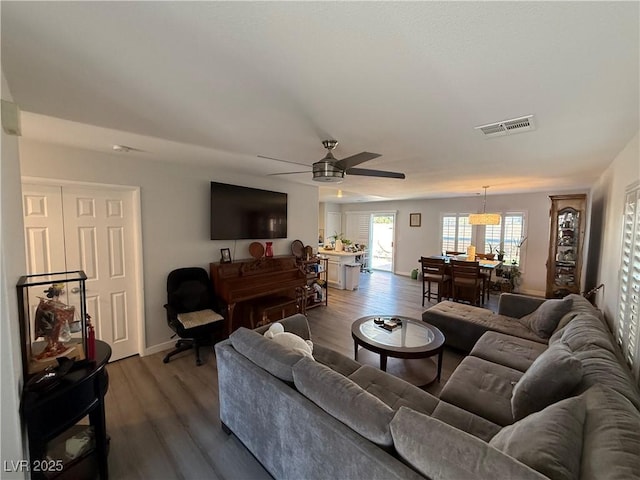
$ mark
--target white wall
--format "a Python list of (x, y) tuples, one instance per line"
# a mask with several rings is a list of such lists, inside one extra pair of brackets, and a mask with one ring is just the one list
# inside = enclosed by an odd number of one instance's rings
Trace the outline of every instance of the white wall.
[[(456, 198), (346, 204), (342, 205), (342, 212), (355, 211), (397, 211), (396, 224), (395, 273), (408, 275), (412, 269), (417, 268), (420, 256), (432, 255), (440, 253), (440, 227), (441, 215), (445, 213), (473, 213), (482, 208), (482, 199), (477, 196)], [(549, 234), (549, 214), (550, 204), (549, 195), (575, 192), (554, 192), (511, 195), (488, 195), (486, 203), (487, 211), (524, 211), (527, 216), (528, 227), (527, 232), (528, 237), (523, 247), (526, 257), (522, 266), (523, 274), (520, 292), (544, 296), (546, 281), (546, 263), (548, 254)], [(409, 227), (409, 213), (421, 213), (421, 227)], [(477, 242), (478, 249), (480, 253), (482, 248)]]
[[(25, 261), (20, 176), (20, 168), (17, 137), (7, 135), (2, 131), (0, 182), (0, 209), (1, 213), (0, 232), (0, 290), (2, 297), (0, 301), (0, 369), (1, 440), (0, 461), (15, 462), (26, 458), (23, 452), (22, 436), (19, 420), (19, 402), (22, 385), (22, 365), (20, 344), (16, 285), (20, 276), (24, 274)], [(12, 99), (3, 73), (2, 76), (2, 99), (9, 101)], [(24, 478), (24, 472), (2, 472), (2, 479)]]
[(138, 159), (134, 154), (126, 155), (94, 152), (35, 142), (22, 139), (20, 143), (20, 153), (23, 176), (120, 185), (140, 186), (142, 223), (144, 296), (146, 323), (146, 346), (150, 348), (168, 341), (172, 332), (167, 326), (163, 305), (166, 301), (166, 276), (172, 269), (188, 266), (201, 266), (209, 270), (209, 263), (220, 260), (220, 248), (230, 248), (234, 259), (249, 258), (248, 248), (252, 240), (226, 241), (210, 241), (210, 180), (288, 193), (288, 239), (274, 240), (274, 255), (289, 254), (291, 241), (298, 238), (306, 245), (316, 246), (318, 227), (318, 188), (269, 178), (244, 176), (221, 172), (214, 168), (205, 166), (187, 166), (174, 163)]
[(591, 287), (604, 282), (605, 288), (596, 296), (596, 303), (604, 312), (608, 322), (614, 328), (618, 302), (619, 288), (619, 270), (621, 258), (622, 238), (622, 225), (624, 202), (624, 196), (626, 187), (640, 180), (640, 131), (616, 157), (608, 168), (593, 187), (591, 192), (593, 217), (591, 243), (593, 247), (588, 260), (588, 269), (593, 280)]

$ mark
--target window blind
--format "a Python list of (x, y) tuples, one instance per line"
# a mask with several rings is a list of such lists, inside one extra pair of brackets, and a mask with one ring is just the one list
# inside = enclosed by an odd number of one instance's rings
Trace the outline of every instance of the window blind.
[(616, 333), (617, 341), (621, 348), (625, 359), (631, 368), (636, 379), (640, 379), (639, 341), (638, 343), (639, 332), (640, 261), (640, 184), (635, 184), (625, 195), (622, 242), (620, 277), (620, 292), (618, 306)]

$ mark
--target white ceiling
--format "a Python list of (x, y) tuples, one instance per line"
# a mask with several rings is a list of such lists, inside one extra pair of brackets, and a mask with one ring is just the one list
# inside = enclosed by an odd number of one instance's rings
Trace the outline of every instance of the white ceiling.
[[(130, 157), (215, 164), (221, 168), (262, 175), (299, 170), (299, 166), (256, 157), (260, 154), (309, 165), (325, 156), (321, 140), (333, 138), (340, 142), (334, 153), (338, 159), (366, 150), (383, 155), (359, 167), (405, 172), (406, 181), (349, 176), (341, 185), (321, 190), (321, 200), (335, 199), (338, 187), (344, 192), (341, 201), (443, 197), (475, 194), (490, 184), (489, 194), (588, 188), (639, 129), (639, 2), (40, 2), (1, 2), (2, 67), (12, 93), (23, 112), (23, 137), (110, 152), (112, 144), (125, 144), (143, 151), (127, 153)], [(473, 126), (534, 114), (537, 130), (486, 140)], [(312, 185), (310, 173), (278, 177)]]

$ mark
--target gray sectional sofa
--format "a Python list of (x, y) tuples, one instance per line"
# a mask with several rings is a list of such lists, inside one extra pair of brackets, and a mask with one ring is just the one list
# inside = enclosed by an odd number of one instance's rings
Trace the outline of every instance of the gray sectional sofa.
[[(216, 345), (221, 421), (226, 432), (233, 432), (275, 478), (432, 479), (559, 479), (603, 480), (640, 478), (640, 394), (600, 313), (580, 296), (572, 296), (570, 310), (562, 315), (546, 343), (493, 331), (484, 333), (446, 383), (439, 398), (375, 368), (362, 364), (320, 345), (313, 345), (313, 360), (293, 352), (261, 336), (264, 330), (239, 329), (227, 340)], [(286, 330), (307, 339), (311, 338), (305, 316), (295, 315), (282, 321)], [(517, 303), (518, 295), (508, 300)]]

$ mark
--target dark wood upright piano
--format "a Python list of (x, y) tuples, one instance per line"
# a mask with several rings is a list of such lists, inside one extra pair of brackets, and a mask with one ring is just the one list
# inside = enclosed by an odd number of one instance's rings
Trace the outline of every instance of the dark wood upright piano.
[(227, 304), (227, 334), (229, 335), (236, 329), (243, 324), (243, 320), (236, 315), (236, 306), (240, 303), (252, 303), (269, 296), (284, 295), (296, 296), (300, 290), (306, 287), (306, 275), (299, 267), (294, 256), (279, 256), (275, 257), (265, 257), (258, 259), (239, 260), (232, 263), (210, 263), (210, 275), (216, 294)]

